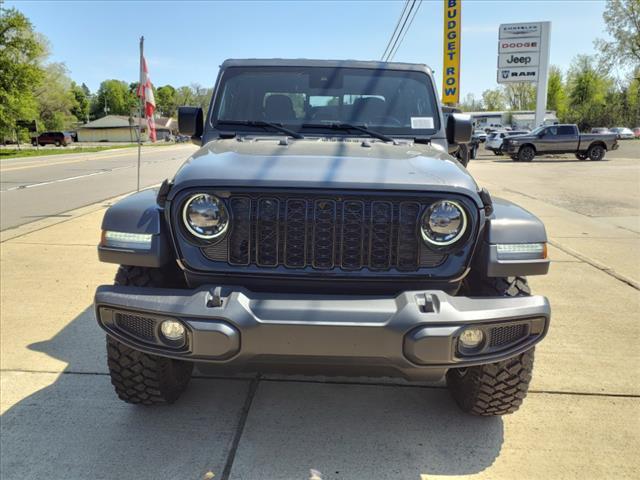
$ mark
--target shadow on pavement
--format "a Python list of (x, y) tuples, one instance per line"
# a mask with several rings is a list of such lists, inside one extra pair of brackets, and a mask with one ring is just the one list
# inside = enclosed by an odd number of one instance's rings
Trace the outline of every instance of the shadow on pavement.
[[(116, 397), (106, 371), (104, 336), (95, 321), (91, 306), (51, 339), (28, 347), (68, 363), (65, 373), (3, 372), (3, 401), (13, 405), (1, 416), (1, 464), (2, 480), (32, 478), (65, 479), (73, 478), (200, 479), (209, 471), (220, 478), (242, 419), (242, 409), (249, 391), (249, 379), (194, 378), (185, 395), (172, 406), (147, 408), (125, 404)], [(445, 389), (386, 385), (361, 385), (270, 379), (259, 382), (235, 456), (231, 478), (262, 479), (308, 479), (310, 468), (323, 472), (323, 480), (338, 478), (420, 478), (420, 474), (460, 475), (479, 472), (491, 465), (499, 454), (503, 441), (503, 424), (500, 418), (476, 418), (460, 413)]]
[(0, 417), (1, 430), (0, 471), (3, 480), (24, 479), (201, 479), (209, 470), (219, 478), (232, 444), (248, 389), (248, 380), (194, 379), (187, 393), (175, 405), (155, 408), (142, 408), (126, 404), (117, 398), (106, 374), (105, 338), (94, 318), (93, 308), (89, 307), (49, 341), (32, 344), (30, 348), (67, 362), (68, 366), (63, 373), (3, 372), (2, 402), (18, 401)]
[(312, 469), (320, 471), (323, 479), (420, 479), (422, 475), (462, 475), (481, 472), (491, 465), (499, 454), (503, 441), (503, 421), (499, 418), (478, 418), (461, 413), (445, 389), (396, 386), (330, 384), (261, 380), (252, 404), (235, 460), (232, 478), (302, 479)]

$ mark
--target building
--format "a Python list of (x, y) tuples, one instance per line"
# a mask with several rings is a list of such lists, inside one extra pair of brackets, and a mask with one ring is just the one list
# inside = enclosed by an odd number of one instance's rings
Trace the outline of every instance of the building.
[[(138, 118), (134, 118), (120, 115), (108, 115), (78, 127), (77, 132), (79, 142), (121, 142), (132, 143), (137, 142), (137, 138)], [(156, 136), (159, 141), (177, 132), (177, 123), (173, 118), (160, 117), (155, 119), (156, 127)], [(148, 141), (148, 132), (146, 119), (142, 119), (141, 124), (141, 133), (142, 141)]]
[[(523, 111), (508, 110), (506, 111), (494, 111), (464, 112), (471, 116), (475, 126), (478, 128), (498, 128), (508, 126), (514, 129), (531, 129), (535, 128), (535, 111), (531, 110)], [(559, 121), (554, 111), (549, 110), (545, 112), (544, 124), (551, 124)]]

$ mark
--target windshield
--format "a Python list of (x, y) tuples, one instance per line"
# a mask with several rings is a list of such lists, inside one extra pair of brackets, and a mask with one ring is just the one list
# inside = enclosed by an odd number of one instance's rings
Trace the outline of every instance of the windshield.
[[(347, 124), (365, 126), (385, 134), (417, 136), (434, 134), (439, 128), (439, 119), (436, 99), (429, 75), (421, 72), (397, 70), (341, 68), (303, 67), (257, 67), (253, 68), (233, 67), (224, 72), (211, 116), (211, 125), (220, 130), (238, 130), (256, 132), (261, 130), (250, 125), (239, 125), (238, 122), (262, 121), (280, 124), (288, 128), (308, 134), (322, 131), (325, 125), (328, 132), (331, 124)], [(342, 133), (351, 135), (355, 133), (345, 129)]]

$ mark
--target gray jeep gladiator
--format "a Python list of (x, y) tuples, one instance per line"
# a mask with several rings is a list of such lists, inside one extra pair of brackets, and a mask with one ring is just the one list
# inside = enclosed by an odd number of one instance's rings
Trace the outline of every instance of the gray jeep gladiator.
[(412, 381), (445, 381), (462, 410), (478, 415), (498, 415), (515, 412), (525, 397), (531, 377), (535, 347), (549, 329), (550, 307), (546, 297), (531, 295), (525, 276), (548, 272), (545, 228), (539, 219), (513, 203), (490, 196), (448, 151), (450, 144), (468, 142), (472, 132), (469, 117), (451, 113), (445, 123), (431, 71), (426, 65), (352, 61), (274, 60), (226, 60), (221, 67), (208, 113), (190, 106), (179, 109), (179, 129), (201, 147), (160, 188), (140, 191), (114, 204), (104, 214), (99, 260), (120, 265), (113, 285), (99, 286), (95, 296), (96, 321), (106, 331), (109, 372), (118, 397), (127, 402), (148, 405), (174, 402), (187, 386), (195, 364), (201, 372), (362, 376), (402, 377)]
[(509, 136), (504, 139), (501, 149), (515, 161), (530, 162), (538, 155), (574, 153), (577, 159), (598, 161), (602, 160), (608, 150), (614, 150), (618, 148), (617, 138), (615, 134), (581, 134), (576, 124), (557, 124), (553, 125), (541, 126), (526, 135)]

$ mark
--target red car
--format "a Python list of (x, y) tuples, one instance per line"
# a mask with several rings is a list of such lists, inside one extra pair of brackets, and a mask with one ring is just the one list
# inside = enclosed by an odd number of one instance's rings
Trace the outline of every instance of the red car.
[(41, 147), (48, 144), (52, 144), (56, 146), (66, 146), (74, 142), (69, 132), (57, 132), (53, 131), (51, 132), (44, 132), (36, 137), (32, 137), (31, 142), (35, 147), (38, 143)]
[(636, 138), (640, 138), (640, 127), (637, 127), (633, 129), (634, 137)]

